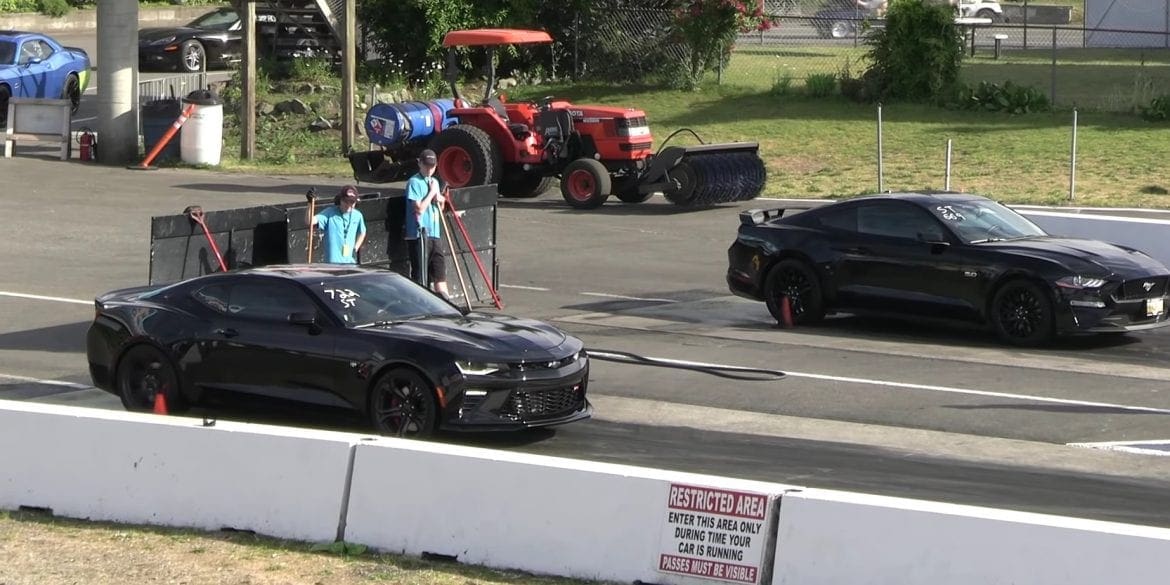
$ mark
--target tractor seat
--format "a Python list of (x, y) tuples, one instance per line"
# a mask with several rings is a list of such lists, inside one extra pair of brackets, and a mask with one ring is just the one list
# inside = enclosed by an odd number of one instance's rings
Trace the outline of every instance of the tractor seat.
[(506, 110), (502, 102), (497, 98), (492, 98), (485, 104), (492, 108), (496, 113), (507, 125), (514, 138), (521, 140), (527, 138), (530, 133), (530, 129), (527, 124), (510, 122)]

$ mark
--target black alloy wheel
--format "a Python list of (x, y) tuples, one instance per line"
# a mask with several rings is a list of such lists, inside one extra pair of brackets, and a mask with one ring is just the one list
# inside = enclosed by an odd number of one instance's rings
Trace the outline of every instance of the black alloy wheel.
[(152, 411), (157, 395), (161, 393), (164, 397), (168, 411), (177, 411), (185, 409), (179, 387), (179, 378), (174, 367), (162, 351), (152, 345), (139, 345), (132, 348), (122, 357), (117, 368), (116, 379), (118, 394), (124, 407), (130, 411)]
[(1054, 334), (1054, 314), (1052, 302), (1042, 289), (1033, 282), (1022, 280), (1014, 280), (1003, 285), (996, 292), (993, 298), (991, 310), (991, 318), (997, 333), (1002, 340), (1010, 344), (1020, 346), (1037, 346), (1047, 343)]
[(434, 392), (429, 383), (415, 370), (404, 367), (398, 367), (390, 370), (379, 377), (373, 388), (370, 399), (370, 413), (371, 421), (376, 431), (384, 435), (412, 438), (426, 437), (433, 433), (438, 416)]
[(68, 99), (71, 103), (71, 114), (76, 114), (80, 106), (82, 95), (79, 78), (76, 74), (70, 74), (67, 79), (63, 90), (62, 99)]
[(188, 40), (183, 43), (180, 48), (180, 68), (184, 71), (193, 73), (204, 71), (206, 66), (206, 55), (204, 47), (199, 41), (193, 40)]
[(781, 261), (768, 272), (765, 283), (764, 291), (767, 308), (777, 322), (783, 324), (783, 298), (788, 298), (791, 317), (793, 324), (800, 325), (810, 324), (820, 321), (825, 315), (824, 301), (819, 281), (813, 269), (800, 260), (790, 258)]

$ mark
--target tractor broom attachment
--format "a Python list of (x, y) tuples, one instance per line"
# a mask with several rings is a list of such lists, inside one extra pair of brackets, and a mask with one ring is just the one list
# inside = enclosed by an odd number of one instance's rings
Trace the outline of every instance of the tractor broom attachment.
[(758, 154), (758, 143), (729, 143), (725, 144), (707, 144), (696, 146), (673, 146), (663, 149), (652, 161), (644, 176), (640, 191), (661, 190), (670, 201), (682, 207), (702, 207), (754, 199), (761, 193), (766, 181), (766, 169)]

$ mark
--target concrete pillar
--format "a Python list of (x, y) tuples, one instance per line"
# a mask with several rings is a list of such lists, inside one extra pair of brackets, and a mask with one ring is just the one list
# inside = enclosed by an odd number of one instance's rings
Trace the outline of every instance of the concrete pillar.
[(107, 164), (125, 164), (138, 162), (138, 133), (136, 112), (137, 92), (137, 62), (138, 58), (137, 37), (139, 4), (137, 0), (102, 0), (97, 7), (97, 46), (98, 126), (98, 161)]

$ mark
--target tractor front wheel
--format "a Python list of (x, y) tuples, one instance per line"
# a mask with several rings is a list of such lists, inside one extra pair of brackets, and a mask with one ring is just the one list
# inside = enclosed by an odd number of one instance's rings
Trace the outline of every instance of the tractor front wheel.
[(603, 164), (596, 160), (588, 158), (582, 158), (573, 161), (566, 166), (561, 176), (561, 190), (564, 200), (571, 206), (577, 209), (594, 209), (601, 206), (609, 198), (611, 191), (611, 176)]
[(436, 152), (438, 164), (437, 175), (452, 188), (457, 188), (498, 183), (501, 165), (500, 149), (483, 130), (477, 127), (458, 123), (438, 133), (431, 142), (431, 149)]

